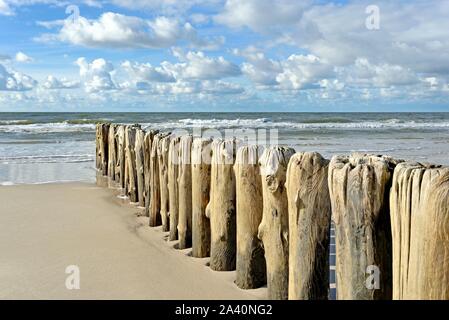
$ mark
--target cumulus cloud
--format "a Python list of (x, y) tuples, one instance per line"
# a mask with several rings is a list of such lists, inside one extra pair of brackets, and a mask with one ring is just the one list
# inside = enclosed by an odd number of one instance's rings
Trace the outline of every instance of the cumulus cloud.
[(97, 20), (90, 20), (84, 17), (80, 17), (74, 21), (66, 20), (49, 21), (39, 22), (40, 25), (49, 28), (57, 26), (62, 23), (62, 27), (57, 34), (43, 34), (35, 39), (39, 41), (60, 41), (88, 47), (101, 48), (101, 47), (122, 48), (164, 48), (172, 46), (183, 41), (194, 47), (213, 48), (223, 42), (223, 38), (207, 39), (199, 37), (196, 31), (190, 23), (181, 23), (178, 19), (161, 16), (157, 17), (153, 20), (148, 20), (137, 17), (110, 12), (105, 12)]
[(174, 50), (174, 54), (181, 62), (174, 64), (167, 62), (165, 62), (161, 65), (166, 69), (171, 71), (177, 79), (191, 79), (210, 80), (239, 76), (241, 73), (240, 67), (235, 64), (226, 60), (224, 57), (220, 56), (217, 58), (213, 58), (206, 56), (203, 52), (199, 51), (198, 52), (190, 51), (186, 54), (179, 50)]
[(13, 70), (7, 70), (4, 65), (0, 64), (0, 91), (24, 91), (33, 89), (37, 85), (37, 81), (31, 77), (20, 72)]
[(256, 31), (263, 32), (269, 32), (294, 23), (300, 19), (304, 10), (312, 1), (306, 0), (302, 1), (288, 0), (227, 0), (223, 11), (214, 17), (216, 22), (235, 28), (248, 27)]
[(113, 65), (102, 58), (96, 59), (90, 63), (83, 57), (77, 59), (76, 63), (79, 67), (79, 71), (82, 83), (87, 93), (93, 93), (97, 92), (110, 90), (117, 89), (116, 85), (112, 78), (112, 74), (114, 71)]
[(58, 78), (52, 75), (48, 75), (50, 76), (47, 76), (46, 80), (42, 85), (44, 88), (49, 89), (71, 89), (78, 88), (80, 84), (79, 81), (74, 81), (68, 80), (65, 78), (58, 79)]
[(25, 63), (31, 62), (34, 60), (31, 57), (20, 51), (18, 52), (17, 52), (15, 56), (15, 60), (18, 62)]

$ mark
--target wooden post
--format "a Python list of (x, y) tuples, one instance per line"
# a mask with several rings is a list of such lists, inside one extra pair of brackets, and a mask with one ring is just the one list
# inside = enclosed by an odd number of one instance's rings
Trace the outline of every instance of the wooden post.
[(151, 194), (151, 158), (152, 144), (154, 137), (158, 132), (157, 130), (150, 130), (146, 132), (144, 139), (144, 187), (145, 185), (144, 194), (144, 201), (145, 205), (144, 216), (149, 217), (150, 206)]
[(126, 155), (125, 148), (125, 126), (120, 124), (117, 128), (116, 132), (117, 140), (117, 154), (115, 172), (115, 180), (119, 185), (120, 188), (124, 189), (125, 187), (125, 153)]
[(149, 225), (152, 227), (158, 226), (162, 223), (161, 219), (160, 210), (161, 206), (160, 199), (160, 189), (159, 172), (159, 168), (158, 149), (159, 141), (168, 135), (170, 135), (170, 133), (163, 132), (165, 133), (157, 133), (154, 137), (152, 144), (151, 156), (150, 169), (150, 181), (151, 189), (149, 217)]
[(236, 274), (236, 285), (241, 288), (246, 289), (252, 289), (260, 287), (266, 283), (266, 265), (263, 246), (257, 235), (259, 226), (262, 219), (263, 209), (262, 183), (260, 174), (259, 159), (263, 148), (253, 145), (240, 147), (237, 152), (236, 161), (234, 167), (236, 182), (237, 235)]
[(136, 132), (135, 149), (136, 169), (137, 191), (137, 195), (138, 203), (140, 207), (145, 207), (144, 190), (145, 190), (144, 173), (144, 147), (145, 131), (141, 129), (137, 129)]
[(108, 138), (109, 128), (110, 124), (102, 123), (96, 124), (96, 157), (97, 179), (97, 184), (103, 186), (108, 186), (107, 181), (104, 177), (108, 175)]
[(191, 150), (193, 139), (191, 135), (181, 136), (179, 144), (179, 175), (178, 179), (179, 195), (179, 216), (178, 227), (179, 249), (184, 249), (190, 247), (192, 242), (192, 193), (191, 160)]
[(201, 258), (210, 256), (210, 222), (205, 213), (206, 207), (209, 201), (211, 170), (211, 147), (212, 139), (200, 138), (194, 138), (192, 146), (192, 231), (192, 256)]
[(235, 269), (236, 261), (236, 229), (235, 184), (235, 176), (233, 170), (233, 166), (235, 159), (235, 151), (236, 145), (235, 140), (217, 140), (212, 141), (211, 185), (210, 192), (210, 201), (206, 208), (206, 216), (210, 219), (211, 235), (211, 240), (210, 265), (211, 269), (218, 271), (229, 271)]
[(390, 198), (391, 214), (391, 221), (393, 240), (393, 299), (449, 300), (449, 249), (449, 168), (435, 165), (408, 162), (399, 164), (395, 170)]
[(131, 203), (138, 203), (137, 181), (136, 158), (135, 150), (136, 138), (136, 131), (141, 128), (137, 126), (126, 126), (125, 131), (125, 195), (128, 196)]
[(169, 200), (168, 177), (168, 155), (171, 135), (166, 135), (159, 140), (158, 145), (158, 163), (159, 171), (160, 193), (160, 201), (161, 205), (160, 210), (162, 229), (165, 232), (169, 231)]
[(117, 159), (117, 143), (116, 145), (117, 139), (116, 135), (117, 125), (115, 124), (111, 124), (109, 128), (108, 139), (108, 174), (109, 186), (113, 188), (113, 182), (115, 179), (115, 170)]
[(319, 153), (296, 153), (290, 160), (288, 165), (286, 186), (288, 199), (289, 223), (289, 300), (327, 300), (329, 292), (329, 252), (331, 212), (331, 206), (328, 187), (328, 169), (329, 161), (323, 158)]
[(169, 199), (169, 241), (173, 241), (178, 239), (178, 232), (179, 204), (179, 191), (178, 187), (179, 165), (179, 147), (180, 137), (173, 137), (170, 142), (169, 148), (168, 163), (168, 177)]
[(258, 229), (258, 238), (262, 240), (264, 246), (267, 271), (267, 277), (268, 299), (277, 300), (286, 300), (288, 297), (288, 251), (289, 244), (288, 239), (288, 206), (287, 193), (285, 187), (287, 166), (291, 156), (295, 153), (294, 149), (280, 146), (266, 148), (260, 160), (263, 195), (263, 215), (261, 223)]
[(391, 244), (392, 240), (390, 223), (389, 194), (393, 172), (398, 161), (388, 157), (358, 154), (354, 154), (350, 156), (337, 156), (333, 157), (329, 166), (329, 187), (336, 237), (336, 257), (337, 299), (342, 300), (358, 300), (391, 299), (392, 295), (392, 249)]

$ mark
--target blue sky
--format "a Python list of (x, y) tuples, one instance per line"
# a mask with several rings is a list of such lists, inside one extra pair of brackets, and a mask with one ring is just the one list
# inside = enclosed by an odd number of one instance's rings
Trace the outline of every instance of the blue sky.
[(64, 1), (42, 0), (0, 0), (0, 111), (302, 111), (449, 111), (449, 0), (400, 1), (226, 0), (108, 0)]

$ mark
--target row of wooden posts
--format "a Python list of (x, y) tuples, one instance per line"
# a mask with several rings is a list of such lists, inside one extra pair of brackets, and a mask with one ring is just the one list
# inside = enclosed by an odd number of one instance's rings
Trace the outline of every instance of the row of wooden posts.
[(238, 148), (235, 139), (230, 140), (195, 138), (189, 135), (178, 137), (168, 132), (145, 131), (138, 125), (123, 125), (102, 123), (97, 125), (96, 142), (96, 165), (100, 182), (106, 176), (110, 186), (122, 188), (129, 200), (143, 206), (151, 227), (162, 225), (163, 230), (169, 233), (169, 240), (179, 240), (179, 249), (192, 247), (192, 257), (210, 257), (210, 268), (219, 271), (236, 270), (236, 286), (245, 289), (256, 288), (267, 284), (268, 299), (327, 299), (329, 290), (329, 249), (331, 218), (335, 225), (337, 299), (449, 299), (449, 168), (434, 165), (403, 161), (384, 156), (357, 154), (333, 157), (329, 162), (316, 152), (295, 153), (293, 148), (277, 146), (263, 147), (247, 145)]

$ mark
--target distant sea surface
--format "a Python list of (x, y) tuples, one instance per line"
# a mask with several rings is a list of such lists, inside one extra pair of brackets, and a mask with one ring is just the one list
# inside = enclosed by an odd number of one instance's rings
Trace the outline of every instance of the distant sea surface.
[(389, 155), (403, 159), (449, 165), (449, 113), (251, 113), (0, 113), (0, 185), (44, 183), (66, 181), (94, 181), (95, 141), (95, 122), (102, 121), (133, 124), (138, 122), (144, 128), (154, 128), (163, 130), (203, 128), (211, 128), (220, 130), (229, 129), (278, 129), (279, 143), (293, 147), (298, 151), (317, 151), (328, 157), (337, 154), (347, 154), (355, 151)]

